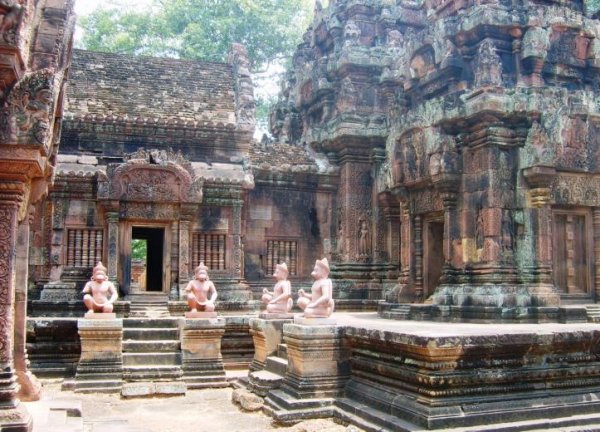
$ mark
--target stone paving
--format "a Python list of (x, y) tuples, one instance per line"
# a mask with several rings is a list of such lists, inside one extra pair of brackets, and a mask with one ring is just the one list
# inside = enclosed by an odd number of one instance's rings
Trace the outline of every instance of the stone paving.
[(356, 428), (339, 425), (329, 420), (308, 421), (289, 428), (277, 428), (271, 424), (271, 419), (262, 413), (249, 413), (241, 411), (231, 401), (232, 388), (189, 390), (186, 396), (166, 398), (149, 398), (121, 399), (118, 395), (74, 393), (70, 391), (61, 391), (59, 382), (45, 382), (42, 400), (25, 404), (34, 417), (34, 432), (66, 432), (81, 430), (72, 425), (61, 427), (47, 424), (47, 409), (44, 413), (44, 407), (59, 401), (65, 406), (76, 406), (80, 403), (83, 416), (83, 432), (181, 432), (185, 430), (220, 432), (259, 432), (273, 430), (295, 432), (329, 432), (358, 431)]

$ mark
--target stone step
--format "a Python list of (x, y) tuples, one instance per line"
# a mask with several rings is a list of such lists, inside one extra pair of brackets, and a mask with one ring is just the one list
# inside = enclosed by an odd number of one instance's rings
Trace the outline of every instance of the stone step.
[(183, 374), (181, 367), (172, 365), (168, 366), (160, 366), (128, 366), (123, 368), (123, 379), (130, 382), (133, 381), (155, 381), (159, 380), (168, 381), (172, 381), (179, 380)]
[(123, 353), (134, 353), (165, 352), (178, 351), (180, 348), (180, 341), (176, 340), (169, 341), (163, 340), (146, 340), (142, 341), (132, 340), (123, 341), (122, 347)]
[(336, 405), (337, 410), (336, 415), (340, 417), (344, 420), (353, 423), (368, 432), (386, 430), (414, 430), (416, 425), (405, 421), (396, 416), (391, 415), (359, 402), (346, 398), (337, 398)]
[(189, 376), (185, 376), (184, 379), (186, 383), (188, 389), (193, 390), (199, 389), (214, 388), (222, 388), (229, 387), (232, 385), (228, 382), (225, 374), (219, 374), (215, 375)]
[(130, 310), (142, 310), (149, 309), (164, 310), (168, 310), (168, 306), (166, 304), (158, 303), (146, 303), (142, 304), (138, 304), (132, 305), (130, 306)]
[(254, 393), (260, 396), (265, 397), (269, 391), (279, 388), (283, 380), (283, 376), (264, 370), (259, 371), (251, 372), (248, 377), (248, 389)]
[(125, 328), (123, 331), (123, 340), (143, 340), (141, 341), (156, 340), (171, 341), (179, 339), (179, 328)]
[(275, 421), (284, 425), (291, 425), (308, 418), (312, 419), (321, 418), (330, 418), (334, 416), (336, 409), (333, 404), (336, 399), (330, 398), (319, 398), (297, 399), (288, 395), (280, 389), (276, 389), (269, 392), (265, 400), (265, 404), (263, 410), (266, 414), (274, 418)]
[(586, 305), (586, 310), (588, 321), (596, 322), (600, 321), (600, 305)]
[(187, 390), (186, 382), (180, 381), (161, 381), (157, 382), (147, 381), (138, 381), (140, 382), (125, 383), (122, 388), (121, 395), (126, 398), (137, 397), (160, 396), (172, 396), (185, 395)]
[(141, 328), (178, 328), (180, 319), (178, 318), (170, 318), (166, 317), (164, 318), (150, 319), (141, 317), (139, 318), (123, 318), (123, 325), (124, 329)]
[(78, 379), (75, 381), (75, 385), (74, 392), (86, 392), (113, 393), (120, 390), (122, 384), (122, 380), (101, 380), (97, 379), (87, 380)]
[(164, 353), (154, 352), (156, 353), (133, 353), (127, 352), (123, 354), (123, 363), (124, 367), (131, 366), (162, 366), (177, 365), (181, 364), (181, 353), (168, 352)]
[(287, 348), (287, 344), (278, 344), (277, 352), (277, 356), (279, 357), (287, 360), (288, 358)]
[(288, 363), (287, 359), (285, 359), (275, 356), (269, 356), (266, 360), (265, 370), (279, 375), (281, 376), (285, 376), (287, 369)]

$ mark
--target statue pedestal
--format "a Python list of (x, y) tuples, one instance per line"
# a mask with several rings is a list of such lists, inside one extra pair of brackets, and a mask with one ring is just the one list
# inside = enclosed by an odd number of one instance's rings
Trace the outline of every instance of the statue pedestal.
[(86, 319), (99, 320), (116, 320), (117, 318), (116, 313), (102, 313), (90, 311), (89, 311), (84, 314), (84, 318)]
[(183, 322), (180, 330), (181, 340), (182, 362), (183, 378), (189, 389), (224, 387), (229, 385), (226, 380), (221, 351), (221, 339), (225, 332), (226, 322), (224, 318), (199, 318), (191, 319), (187, 318)]
[(261, 314), (259, 318), (254, 318), (249, 321), (250, 333), (252, 335), (255, 351), (253, 360), (249, 368), (250, 372), (261, 370), (265, 368), (267, 357), (273, 355), (277, 352), (278, 346), (282, 343), (283, 335), (283, 326), (287, 323), (291, 323), (293, 315), (286, 319), (262, 319), (266, 315), (282, 315), (280, 314)]
[(306, 318), (303, 316), (299, 315), (294, 317), (294, 324), (306, 326), (334, 326), (337, 324), (337, 320), (331, 317), (325, 318)]
[(329, 417), (333, 415), (335, 398), (343, 394), (345, 384), (350, 374), (349, 355), (342, 343), (343, 328), (331, 325), (315, 325), (311, 326), (288, 323), (283, 326), (283, 338), (287, 346), (288, 368), (282, 384), (281, 389), (270, 391), (267, 396), (265, 410), (279, 422), (284, 423), (293, 423), (304, 419)]
[(191, 312), (186, 312), (184, 316), (185, 316), (186, 319), (202, 319), (213, 318), (217, 318), (217, 312), (193, 312), (189, 311)]
[[(81, 342), (81, 356), (77, 367), (75, 379), (75, 392), (101, 392), (105, 393), (120, 392), (122, 387), (123, 366), (122, 355), (123, 319), (115, 319), (113, 314), (94, 313), (92, 318), (78, 319), (78, 331)], [(105, 315), (112, 315), (111, 318)]]

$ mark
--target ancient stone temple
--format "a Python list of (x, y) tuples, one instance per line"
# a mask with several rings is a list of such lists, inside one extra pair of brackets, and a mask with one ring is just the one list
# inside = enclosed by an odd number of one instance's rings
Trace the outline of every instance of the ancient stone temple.
[[(6, 272), (0, 274), (4, 292), (0, 424), (18, 409), (13, 365), (26, 383), (24, 308), (28, 303), (27, 345), (32, 369), (41, 375), (68, 377), (64, 386), (81, 392), (120, 391), (124, 397), (185, 393), (188, 388), (226, 386), (225, 368), (250, 366), (249, 388), (265, 398), (265, 411), (282, 424), (306, 418), (333, 417), (373, 430), (459, 429), (518, 430), (580, 427), (600, 429), (598, 293), (600, 289), (599, 125), (600, 21), (582, 1), (504, 0), (471, 1), (331, 0), (326, 8), (317, 1), (314, 20), (296, 51), (270, 119), (273, 140), (254, 141), (255, 102), (245, 49), (235, 44), (226, 64), (137, 57), (74, 50), (69, 66), (70, 8), (48, 2), (10, 2), (0, 29), (20, 17), (15, 31), (32, 32), (29, 38), (6, 39), (4, 104), (2, 178), (5, 237)], [(309, 292), (311, 271), (318, 259), (328, 275), (315, 273), (315, 297), (327, 292), (328, 316), (257, 316), (264, 287), (271, 290), (274, 272), (283, 264), (296, 306), (299, 291)], [(111, 320), (85, 321), (81, 291), (100, 260), (119, 293)], [(218, 291), (213, 318), (186, 319), (185, 288), (202, 262), (205, 282)], [(26, 430), (27, 414), (21, 413), (15, 430)], [(135, 255), (143, 243), (146, 258)], [(61, 89), (68, 68), (68, 86)]]
[[(175, 302), (182, 299), (181, 291), (200, 262), (206, 263), (218, 288), (220, 301), (228, 302), (230, 308), (251, 310), (255, 307), (249, 282), (269, 281), (277, 262), (288, 261), (292, 278), (308, 277), (313, 260), (327, 248), (332, 198), (337, 182), (329, 165), (320, 165), (306, 149), (284, 145), (265, 147), (254, 141), (254, 98), (245, 49), (234, 45), (228, 64), (207, 63), (150, 58), (138, 58), (74, 50), (55, 183), (34, 224), (33, 250), (38, 258), (32, 265), (32, 282), (37, 286), (31, 311), (36, 315), (61, 314), (79, 310), (79, 292), (96, 260), (104, 259), (111, 277), (127, 299), (146, 293), (163, 294)], [(148, 253), (143, 284), (138, 284), (142, 271), (131, 256), (132, 240), (146, 240)]]
[(59, 143), (65, 80), (69, 64), (74, 22), (73, 1), (49, 1), (8, 0), (0, 2), (0, 162), (0, 363), (0, 430), (25, 431), (31, 427), (31, 417), (16, 398), (28, 400), (38, 398), (39, 386), (28, 371), (25, 341), (30, 225), (31, 219), (35, 217), (35, 206), (47, 193), (49, 183), (56, 170), (57, 147)]
[[(276, 141), (313, 148), (339, 169), (339, 188), (334, 200), (331, 250), (335, 275), (347, 293), (363, 291), (361, 298), (386, 298), (382, 311), (391, 315), (448, 319), (556, 319), (558, 300), (587, 303), (596, 301), (600, 278), (600, 203), (597, 190), (598, 154), (598, 20), (586, 13), (583, 2), (523, 1), (458, 2), (433, 0), (424, 2), (334, 1), (325, 9), (317, 7), (315, 19), (297, 50), (279, 102), (270, 119)], [(397, 304), (425, 302), (429, 305), (407, 309)]]

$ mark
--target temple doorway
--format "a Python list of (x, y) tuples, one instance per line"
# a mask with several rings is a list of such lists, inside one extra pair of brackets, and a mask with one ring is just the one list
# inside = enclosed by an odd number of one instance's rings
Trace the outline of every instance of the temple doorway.
[(554, 283), (564, 300), (573, 300), (580, 299), (584, 301), (589, 301), (593, 294), (592, 274), (593, 252), (593, 235), (591, 229), (591, 213), (587, 210), (570, 210), (554, 209), (553, 214), (553, 273)]
[(437, 218), (425, 219), (423, 235), (424, 257), (423, 280), (424, 298), (427, 298), (433, 294), (440, 281), (445, 260), (443, 250), (444, 223), (442, 218)]
[(164, 275), (163, 271), (164, 243), (164, 228), (133, 226), (131, 234), (132, 250), (131, 281), (133, 287), (136, 283), (140, 291), (153, 292), (162, 292)]

